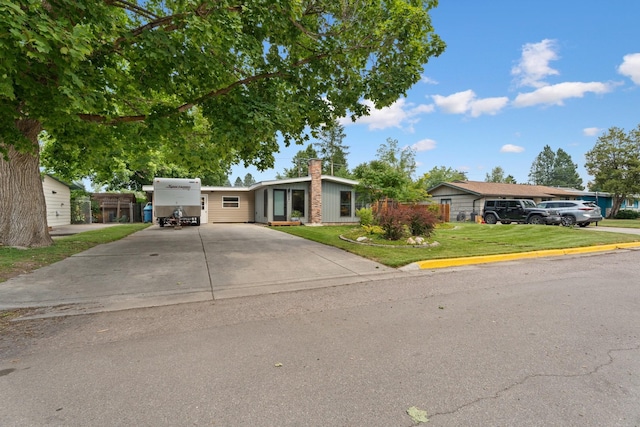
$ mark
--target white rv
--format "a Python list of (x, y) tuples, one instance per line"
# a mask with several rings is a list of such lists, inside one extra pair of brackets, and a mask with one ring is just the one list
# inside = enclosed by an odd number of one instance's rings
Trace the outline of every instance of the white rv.
[(201, 182), (199, 178), (190, 179), (170, 178), (154, 178), (153, 184), (154, 188), (153, 195), (153, 209), (158, 221), (159, 226), (162, 227), (167, 224), (174, 225), (183, 225), (187, 224), (196, 225), (200, 225), (201, 203)]

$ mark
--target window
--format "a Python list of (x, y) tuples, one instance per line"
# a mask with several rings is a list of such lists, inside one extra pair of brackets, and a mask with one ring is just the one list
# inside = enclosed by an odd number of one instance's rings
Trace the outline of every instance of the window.
[(292, 211), (299, 211), (304, 218), (305, 215), (305, 190), (297, 190), (293, 189), (291, 195)]
[(263, 215), (266, 219), (268, 216), (268, 189), (265, 189), (263, 192)]
[(238, 196), (223, 196), (222, 199), (222, 207), (225, 208), (239, 208), (240, 201)]
[[(442, 199), (440, 200), (440, 204), (447, 205), (451, 205), (452, 201), (453, 200), (446, 198), (448, 199)], [(491, 203), (491, 206), (493, 206), (493, 203), (491, 202), (487, 202), (488, 204)]]
[(343, 217), (350, 217), (351, 215), (351, 200), (352, 192), (350, 191), (341, 191), (340, 194), (340, 216)]

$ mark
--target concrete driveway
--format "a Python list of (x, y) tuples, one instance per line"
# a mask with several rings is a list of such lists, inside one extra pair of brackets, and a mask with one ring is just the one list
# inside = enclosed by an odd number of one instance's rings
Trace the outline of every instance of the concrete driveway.
[(118, 241), (98, 246), (41, 269), (9, 280), (0, 284), (0, 309), (27, 307), (48, 307), (42, 315), (75, 314), (164, 305), (333, 286), (381, 279), (404, 274), (399, 271), (335, 248), (316, 243), (262, 226), (250, 224), (207, 224), (199, 227), (184, 227), (178, 230), (153, 226)]

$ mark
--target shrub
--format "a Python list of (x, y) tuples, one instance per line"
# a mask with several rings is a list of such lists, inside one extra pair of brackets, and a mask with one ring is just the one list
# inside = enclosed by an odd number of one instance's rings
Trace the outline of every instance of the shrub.
[(362, 228), (367, 234), (372, 235), (378, 234), (379, 235), (383, 235), (384, 233), (384, 229), (378, 225), (363, 225)]
[(385, 238), (392, 240), (399, 240), (407, 234), (408, 226), (407, 228), (408, 222), (407, 209), (401, 206), (395, 207), (390, 206), (390, 207), (379, 212), (377, 218), (378, 225), (383, 228)]
[(640, 212), (632, 210), (626, 209), (624, 210), (619, 210), (617, 214), (615, 215), (615, 219), (638, 219), (640, 216)]
[(369, 226), (373, 224), (374, 222), (374, 218), (373, 213), (371, 208), (362, 208), (357, 210), (356, 211), (356, 216), (359, 218), (361, 227), (362, 226)]
[(418, 205), (402, 206), (402, 208), (406, 211), (407, 225), (410, 231), (413, 236), (422, 236), (426, 237), (430, 236), (434, 229), (437, 222), (437, 218), (435, 214), (424, 206)]

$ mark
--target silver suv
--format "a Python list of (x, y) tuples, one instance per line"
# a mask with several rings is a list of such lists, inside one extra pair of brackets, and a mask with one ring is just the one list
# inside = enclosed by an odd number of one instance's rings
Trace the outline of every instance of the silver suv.
[(559, 201), (545, 201), (538, 204), (537, 206), (541, 208), (558, 210), (562, 217), (562, 225), (567, 226), (573, 226), (575, 223), (581, 227), (586, 227), (591, 223), (601, 221), (603, 218), (601, 214), (601, 209), (594, 202), (578, 200), (565, 200)]

